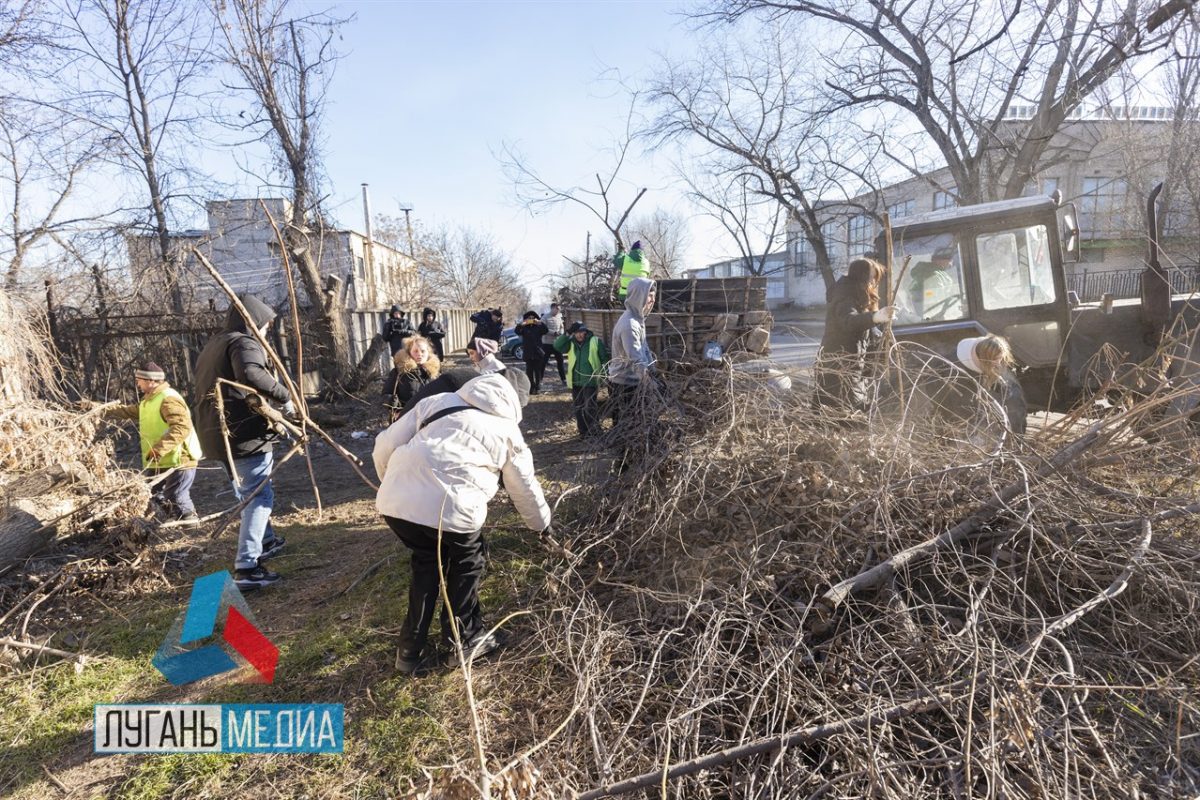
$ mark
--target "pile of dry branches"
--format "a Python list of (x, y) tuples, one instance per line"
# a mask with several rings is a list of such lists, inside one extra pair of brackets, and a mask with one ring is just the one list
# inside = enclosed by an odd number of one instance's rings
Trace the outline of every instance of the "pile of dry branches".
[[(46, 625), (30, 625), (39, 606), (44, 616), (48, 598), (115, 584), (129, 589), (138, 575), (162, 580), (158, 561), (143, 557), (151, 531), (143, 516), (150, 490), (138, 473), (117, 468), (110, 443), (96, 441), (99, 413), (78, 413), (61, 404), (54, 377), (59, 367), (47, 345), (48, 337), (0, 294), (0, 319), (6, 332), (0, 345), (0, 541), (0, 653), (9, 647), (19, 654), (48, 652), (44, 645), (28, 638)], [(66, 538), (77, 545), (61, 552), (52, 547)]]
[[(1137, 399), (1105, 386), (1116, 403), (1101, 415), (1090, 403), (1022, 439), (1004, 436), (999, 408), (981, 393), (967, 419), (936, 414), (916, 399), (940, 394), (932, 371), (883, 399), (868, 416), (814, 411), (804, 396), (784, 397), (736, 371), (703, 370), (670, 377), (668, 392), (646, 391), (636, 437), (622, 444), (633, 464), (612, 480), (598, 473), (581, 494), (577, 521), (566, 529), (568, 556), (551, 568), (546, 595), (531, 599), (535, 634), (526, 641), (530, 669), (497, 670), (505, 718), (519, 712), (522, 696), (534, 704), (528, 730), (494, 732), (492, 750), (526, 753), (539, 768), (543, 796), (600, 797), (650, 789), (664, 797), (1193, 797), (1200, 789), (1200, 625), (1200, 531), (1195, 476), (1197, 440), (1179, 434), (1188, 424), (1164, 415), (1179, 393), (1167, 387)], [(484, 731), (492, 718), (485, 702), (479, 716)]]

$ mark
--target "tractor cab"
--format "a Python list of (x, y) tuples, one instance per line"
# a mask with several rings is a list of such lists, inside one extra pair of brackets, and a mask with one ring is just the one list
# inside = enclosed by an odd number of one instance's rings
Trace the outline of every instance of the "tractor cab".
[[(1032, 403), (1044, 403), (1050, 396), (1072, 322), (1063, 266), (1065, 256), (1077, 252), (1079, 237), (1072, 205), (1061, 206), (1051, 197), (1029, 197), (945, 210), (909, 218), (893, 228), (892, 272), (899, 277), (894, 298), (888, 298), (898, 311), (892, 328), (898, 340), (918, 342), (952, 360), (958, 340), (992, 332), (1008, 339), (1017, 362), (1022, 368), (1023, 386)], [(879, 253), (885, 249), (881, 236)]]

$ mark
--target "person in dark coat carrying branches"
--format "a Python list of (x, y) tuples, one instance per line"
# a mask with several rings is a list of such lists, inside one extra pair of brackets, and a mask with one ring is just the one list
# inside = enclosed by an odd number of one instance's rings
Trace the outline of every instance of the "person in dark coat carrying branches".
[(531, 385), (530, 394), (539, 394), (542, 379), (544, 376), (546, 360), (542, 348), (542, 339), (548, 332), (548, 328), (536, 311), (529, 310), (525, 313), (521, 324), (517, 326), (515, 332), (522, 340), (522, 353), (527, 375)]
[(840, 408), (846, 410), (867, 410), (868, 400), (865, 379), (865, 355), (869, 340), (876, 325), (888, 322), (894, 318), (895, 309), (891, 306), (880, 308), (878, 290), (884, 271), (878, 262), (868, 259), (856, 259), (849, 264), (846, 275), (838, 279), (831, 291), (826, 314), (826, 325), (816, 366), (816, 387), (813, 405)]
[[(285, 415), (296, 414), (288, 390), (273, 374), (267, 354), (251, 333), (236, 306), (230, 306), (224, 329), (209, 340), (197, 360), (195, 371), (196, 429), (205, 458), (220, 460), (225, 467), (239, 500), (254, 495), (242, 510), (237, 555), (235, 561), (235, 582), (241, 589), (270, 585), (281, 578), (262, 563), (283, 548), (284, 538), (275, 535), (270, 520), (274, 496), (270, 478), (273, 466), (273, 443), (277, 436), (264, 417), (253, 410), (247, 392), (217, 382), (222, 379), (245, 385), (265, 399), (280, 404)], [(251, 295), (239, 295), (239, 299), (248, 312), (255, 327), (263, 334), (276, 315), (272, 308)], [(223, 432), (216, 392), (221, 392), (227, 435)]]

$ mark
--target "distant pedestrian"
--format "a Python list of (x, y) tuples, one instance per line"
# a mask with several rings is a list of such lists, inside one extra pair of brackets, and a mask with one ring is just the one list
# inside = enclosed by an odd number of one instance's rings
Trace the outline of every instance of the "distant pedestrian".
[(565, 332), (565, 324), (559, 304), (552, 303), (548, 314), (542, 319), (548, 330), (547, 334), (543, 338), (543, 349), (545, 353), (543, 369), (548, 365), (551, 358), (556, 360), (559, 378), (565, 386), (568, 382), (563, 353), (558, 351), (555, 346), (557, 339)]
[(547, 333), (548, 328), (542, 321), (536, 311), (529, 310), (524, 314), (521, 324), (516, 327), (515, 332), (522, 340), (522, 359), (525, 364), (526, 374), (530, 381), (531, 386), (530, 393), (534, 395), (538, 394), (544, 374), (546, 361), (542, 346), (543, 338)]
[(478, 372), (484, 374), (503, 371), (507, 368), (497, 355), (499, 347), (493, 339), (480, 337), (473, 339), (466, 347), (468, 355)]
[(443, 325), (437, 320), (435, 311), (431, 308), (425, 307), (422, 313), (422, 320), (418, 328), (419, 333), (431, 342), (435, 354), (440, 361), (444, 361), (445, 357), (443, 346), (443, 340), (446, 335)]
[[(242, 511), (235, 567), (235, 583), (243, 589), (271, 585), (281, 578), (262, 563), (280, 551), (285, 543), (284, 538), (275, 534), (270, 520), (274, 497), (270, 476), (273, 468), (273, 442), (278, 436), (263, 416), (254, 411), (246, 392), (217, 382), (219, 378), (248, 386), (264, 399), (279, 403), (287, 416), (296, 413), (288, 391), (273, 375), (265, 350), (248, 331), (244, 320), (236, 307), (230, 306), (225, 328), (210, 339), (197, 359), (195, 374), (197, 404), (196, 425), (205, 459), (219, 459), (225, 467), (239, 501), (251, 497)], [(263, 335), (276, 315), (272, 308), (251, 295), (238, 295), (251, 317), (252, 323)], [(223, 432), (216, 398), (220, 391), (225, 415), (224, 424), (228, 437)]]
[(473, 339), (481, 338), (494, 340), (498, 347), (503, 344), (503, 317), (502, 310), (498, 308), (483, 310), (472, 315), (469, 319), (477, 325), (471, 337)]
[(392, 357), (403, 347), (403, 341), (416, 333), (407, 317), (401, 310), (398, 305), (392, 305), (389, 312), (389, 317), (385, 322), (382, 337), (389, 345)]
[(198, 524), (199, 520), (189, 492), (195, 479), (197, 463), (203, 455), (186, 401), (166, 380), (165, 371), (155, 362), (149, 361), (138, 367), (134, 374), (137, 388), (142, 397), (139, 403), (106, 408), (102, 413), (105, 418), (119, 420), (136, 420), (139, 424), (139, 435), (143, 469), (152, 475), (170, 474), (154, 486), (151, 500), (166, 518), (189, 526)]
[(406, 339), (403, 347), (394, 357), (394, 366), (385, 382), (384, 391), (385, 405), (389, 411), (389, 424), (397, 419), (418, 390), (438, 376), (441, 366), (440, 359), (434, 354), (432, 343), (421, 335), (413, 335)]
[(869, 259), (856, 259), (849, 264), (846, 274), (838, 279), (831, 291), (826, 313), (826, 324), (816, 365), (816, 387), (813, 398), (814, 406), (838, 408), (849, 411), (865, 411), (868, 407), (865, 354), (875, 326), (890, 321), (895, 315), (894, 306), (879, 307), (878, 287), (884, 273), (880, 263)]
[(573, 409), (579, 436), (583, 438), (600, 435), (602, 431), (598, 401), (599, 389), (604, 380), (605, 368), (609, 361), (608, 349), (600, 338), (596, 336), (580, 321), (571, 325), (564, 334), (559, 336), (554, 345), (557, 352), (566, 354), (568, 366), (567, 384), (571, 392)]
[(441, 605), (441, 635), (453, 652), (455, 631), (467, 660), (492, 652), (500, 646), (499, 639), (489, 634), (480, 608), (479, 589), (485, 566), (485, 544), (482, 532), (490, 499), (496, 494), (501, 476), (507, 493), (529, 529), (541, 532), (550, 529), (551, 513), (535, 473), (533, 458), (518, 426), (522, 416), (519, 397), (502, 375), (481, 375), (456, 392), (427, 398), (377, 437), (372, 458), (381, 483), (375, 506), (393, 532), (412, 551), (407, 613), (400, 630), (399, 670), (407, 675), (442, 662), (426, 650), (427, 636), (444, 587), (449, 607)]

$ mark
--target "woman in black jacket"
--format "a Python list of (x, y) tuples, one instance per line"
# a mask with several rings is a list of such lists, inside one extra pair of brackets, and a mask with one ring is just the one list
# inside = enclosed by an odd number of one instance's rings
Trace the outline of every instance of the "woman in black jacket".
[(419, 334), (430, 341), (433, 347), (434, 353), (439, 361), (444, 359), (443, 340), (446, 334), (442, 324), (437, 321), (435, 311), (431, 308), (425, 307), (422, 313), (422, 320), (418, 327)]
[(523, 357), (526, 367), (526, 373), (530, 382), (530, 395), (538, 394), (541, 382), (544, 375), (546, 361), (542, 347), (542, 337), (548, 333), (548, 328), (535, 311), (530, 310), (525, 313), (521, 324), (516, 327), (515, 333), (522, 338)]
[(825, 330), (816, 366), (816, 390), (814, 394), (814, 406), (828, 406), (849, 410), (866, 410), (868, 403), (865, 382), (865, 353), (874, 325), (892, 320), (895, 307), (879, 307), (878, 287), (883, 275), (882, 265), (870, 259), (856, 259), (849, 264), (846, 275), (838, 279), (831, 291), (827, 309)]
[(390, 372), (384, 387), (385, 406), (389, 409), (389, 424), (397, 419), (419, 389), (436, 378), (440, 372), (441, 362), (435, 354), (431, 342), (419, 334), (405, 339), (403, 348), (397, 352), (394, 358), (395, 367)]

